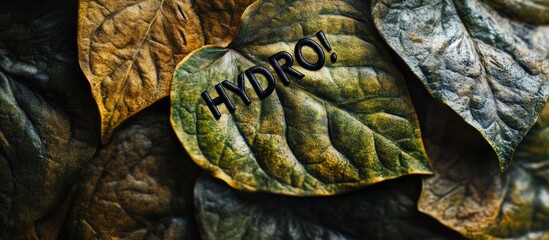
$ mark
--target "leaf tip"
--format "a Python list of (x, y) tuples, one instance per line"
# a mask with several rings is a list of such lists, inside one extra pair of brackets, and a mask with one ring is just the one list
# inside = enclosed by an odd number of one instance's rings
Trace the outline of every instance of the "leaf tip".
[(506, 160), (505, 161), (501, 160), (500, 161), (500, 165), (499, 163), (500, 168), (500, 172), (503, 173), (504, 173), (509, 166), (510, 165), (510, 161)]

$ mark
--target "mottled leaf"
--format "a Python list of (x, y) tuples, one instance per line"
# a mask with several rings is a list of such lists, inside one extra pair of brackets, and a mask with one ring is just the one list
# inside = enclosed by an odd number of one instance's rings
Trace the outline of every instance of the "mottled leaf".
[[(172, 124), (179, 138), (195, 162), (200, 166), (238, 189), (252, 191), (266, 191), (294, 195), (328, 195), (359, 188), (370, 184), (405, 175), (430, 173), (429, 165), (424, 152), (415, 112), (401, 74), (394, 66), (390, 54), (365, 14), (369, 8), (369, 3), (360, 1), (273, 1), (258, 1), (244, 13), (241, 29), (228, 48), (209, 46), (193, 52), (177, 68), (172, 85)], [(320, 29), (324, 32), (338, 58), (335, 63), (328, 62), (318, 71), (307, 70), (294, 62), (293, 67), (305, 76), (299, 80), (290, 76), (291, 83), (285, 86), (278, 75), (274, 79), (274, 92), (261, 101), (248, 80), (244, 84), (252, 104), (247, 105), (232, 91), (226, 91), (236, 107), (234, 114), (223, 105), (218, 106), (222, 118), (216, 120), (200, 95), (205, 90), (214, 98), (218, 96), (214, 86), (226, 79), (236, 84), (239, 73), (255, 65), (263, 66), (273, 71), (266, 59), (280, 51), (294, 52), (294, 47), (299, 39), (313, 37)], [(315, 53), (304, 47), (304, 59), (316, 59)], [(267, 86), (265, 78), (258, 76), (261, 86)]]
[(244, 193), (233, 189), (217, 179), (201, 177), (198, 181), (195, 190), (195, 202), (197, 218), (203, 239), (390, 239), (394, 240), (403, 239), (460, 239), (459, 235), (417, 210), (416, 201), (419, 194), (419, 179), (412, 177), (407, 177), (378, 184), (356, 192), (336, 196), (312, 198), (308, 197), (291, 197), (261, 193)]
[(435, 176), (426, 178), (423, 183), (423, 191), (419, 201), (420, 210), (435, 217), (441, 222), (468, 237), (478, 239), (547, 239), (549, 235), (549, 209), (548, 205), (549, 189), (548, 169), (549, 163), (549, 105), (546, 105), (537, 122), (517, 149), (514, 162), (503, 175), (496, 167), (495, 155), (489, 150), (489, 145), (480, 138), (471, 127), (461, 123), (459, 117), (448, 109), (435, 108), (430, 111), (431, 115), (425, 125), (426, 143), (427, 149), (435, 170)]
[(99, 141), (99, 116), (94, 103), (89, 86), (78, 66), (76, 44), (74, 40), (76, 27), (77, 3), (73, 1), (50, 1), (46, 2), (3, 2), (0, 11), (0, 239), (55, 239), (61, 227), (66, 211), (62, 211), (65, 202), (71, 202), (67, 194), (71, 191), (83, 166), (92, 156)]
[[(497, 153), (502, 171), (509, 165), (516, 147), (534, 123), (546, 100), (549, 93), (549, 26), (534, 26), (511, 20), (491, 7), (478, 0), (431, 0), (421, 1), (375, 0), (373, 4), (373, 15), (375, 23), (382, 35), (396, 52), (422, 81), (433, 97), (449, 106), (485, 137)], [(526, 11), (519, 15), (513, 14), (516, 19), (524, 15), (534, 16)], [(508, 9), (519, 9), (521, 4), (528, 4), (522, 1), (518, 5)]]
[(191, 51), (206, 44), (227, 44), (233, 35), (241, 14), (253, 0), (243, 0), (239, 1), (229, 0), (199, 1), (171, 0), (82, 0), (80, 3), (78, 40), (80, 65), (91, 84), (94, 97), (101, 113), (103, 142), (112, 134), (113, 129), (126, 119), (159, 99), (168, 96), (170, 83), (176, 64)]
[(69, 230), (68, 239), (195, 239), (197, 234), (193, 211), (193, 187), (199, 171), (180, 145), (169, 124), (169, 109), (167, 101), (160, 105), (154, 104), (152, 109), (144, 110), (115, 131), (111, 142), (100, 149), (83, 173), (67, 225)]

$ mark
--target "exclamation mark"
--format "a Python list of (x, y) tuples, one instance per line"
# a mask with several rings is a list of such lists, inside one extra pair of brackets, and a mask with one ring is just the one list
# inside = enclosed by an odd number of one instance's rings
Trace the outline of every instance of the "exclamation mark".
[[(316, 35), (317, 37), (325, 48), (330, 52), (332, 49), (325, 35), (322, 30), (316, 33)], [(332, 63), (335, 63), (337, 60), (337, 55), (336, 53), (332, 53), (330, 56), (330, 59)]]

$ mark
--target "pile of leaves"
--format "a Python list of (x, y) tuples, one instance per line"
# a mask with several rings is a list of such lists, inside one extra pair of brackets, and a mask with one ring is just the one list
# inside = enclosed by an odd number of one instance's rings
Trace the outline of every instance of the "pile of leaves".
[[(549, 92), (549, 2), (544, 0), (297, 0), (224, 0), (202, 1), (164, 0), (79, 0), (28, 1), (0, 3), (0, 239), (463, 239), (549, 239), (549, 104), (545, 105)], [(204, 99), (204, 92), (215, 98), (230, 85), (234, 89), (225, 91), (233, 106), (223, 102), (217, 105), (221, 118), (215, 118)], [(261, 66), (274, 74), (274, 82), (260, 75), (255, 86), (246, 71)], [(280, 52), (288, 54), (279, 61), (287, 74), (275, 71), (271, 57)], [(322, 60), (310, 42), (322, 43), (318, 47), (327, 57)], [(322, 63), (320, 68), (305, 67), (301, 62)], [(268, 96), (259, 94), (273, 83), (274, 88)], [(309, 43), (297, 51), (304, 38)]]

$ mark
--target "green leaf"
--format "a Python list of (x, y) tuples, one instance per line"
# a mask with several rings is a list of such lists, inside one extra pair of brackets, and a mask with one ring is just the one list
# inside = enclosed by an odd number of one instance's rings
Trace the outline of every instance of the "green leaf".
[(197, 218), (203, 239), (395, 239), (460, 239), (459, 234), (453, 232), (417, 210), (416, 201), (419, 194), (419, 179), (412, 177), (407, 177), (378, 184), (356, 192), (342, 195), (318, 198), (302, 197), (291, 197), (261, 193), (247, 193), (236, 191), (217, 179), (203, 177), (198, 180), (195, 190), (195, 201)]
[[(273, 1), (258, 1), (245, 11), (239, 32), (228, 48), (209, 46), (193, 52), (182, 61), (175, 72), (171, 88), (172, 114), (172, 125), (183, 145), (197, 164), (238, 189), (252, 191), (266, 191), (294, 195), (329, 195), (360, 188), (367, 185), (409, 174), (428, 174), (430, 169), (422, 144), (417, 119), (403, 78), (390, 57), (390, 53), (378, 36), (372, 24), (364, 14), (369, 8), (369, 4), (361, 1)], [(253, 66), (263, 66), (274, 72), (267, 59), (282, 50), (293, 54), (296, 43), (303, 38), (312, 38), (319, 42), (315, 35), (320, 29), (324, 32), (338, 58), (335, 64), (329, 61), (318, 71), (307, 70), (294, 61), (293, 67), (305, 76), (299, 80), (290, 76), (290, 84), (285, 86), (279, 76), (275, 76), (275, 92), (261, 101), (248, 80), (244, 84), (252, 104), (246, 105), (239, 96), (227, 90), (236, 108), (233, 114), (223, 105), (218, 106), (222, 118), (216, 120), (201, 95), (205, 90), (214, 98), (218, 96), (213, 86), (227, 79), (237, 85), (237, 75)], [(303, 51), (304, 57), (312, 62), (318, 56), (306, 46)], [(266, 79), (259, 76), (262, 88), (267, 86)]]
[(198, 233), (194, 218), (193, 199), (194, 184), (200, 172), (182, 148), (169, 124), (168, 102), (161, 102), (141, 112), (116, 131), (110, 143), (100, 148), (83, 173), (67, 225), (69, 230), (68, 239), (196, 239)]
[[(375, 0), (373, 4), (373, 16), (377, 27), (389, 44), (421, 80), (433, 97), (449, 106), (485, 137), (498, 155), (501, 171), (509, 166), (515, 149), (534, 123), (546, 100), (549, 93), (549, 27), (530, 25), (508, 19), (497, 11), (477, 0), (430, 0), (414, 2), (394, 0)], [(523, 15), (514, 15), (518, 18)]]
[(448, 109), (435, 108), (430, 111), (431, 115), (425, 125), (426, 144), (435, 172), (434, 177), (425, 178), (422, 192), (418, 205), (420, 210), (436, 218), (442, 223), (458, 231), (468, 237), (478, 239), (546, 239), (549, 235), (549, 208), (547, 204), (549, 189), (548, 169), (549, 163), (549, 103), (531, 130), (517, 149), (514, 162), (505, 173), (501, 174), (496, 167), (495, 155), (489, 149), (488, 144), (481, 139), (470, 126), (457, 124), (459, 117)]
[(3, 3), (0, 12), (0, 239), (56, 239), (67, 211), (62, 211), (65, 202), (71, 202), (68, 194), (76, 182), (81, 169), (94, 153), (99, 140), (99, 116), (91, 94), (90, 88), (78, 65), (77, 56), (77, 48), (75, 42), (77, 5), (76, 1), (50, 1), (27, 3)]

